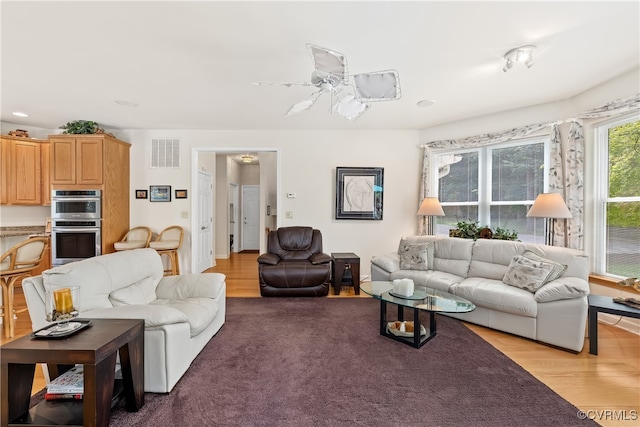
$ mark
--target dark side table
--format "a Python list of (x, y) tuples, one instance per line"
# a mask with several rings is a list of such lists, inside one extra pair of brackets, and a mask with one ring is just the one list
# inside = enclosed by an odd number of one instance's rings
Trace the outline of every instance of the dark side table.
[[(54, 425), (58, 424), (91, 427), (108, 427), (111, 408), (115, 396), (123, 395), (127, 411), (138, 411), (144, 404), (144, 319), (92, 319), (92, 326), (64, 339), (37, 339), (26, 336), (1, 346), (1, 416), (0, 423), (2, 427), (28, 424), (43, 425)], [(29, 411), (30, 398), (36, 363), (47, 363), (52, 380), (76, 364), (84, 364), (84, 400), (72, 401), (42, 401)], [(122, 380), (115, 380), (116, 355), (120, 356)]]
[[(359, 296), (360, 290), (360, 258), (354, 253), (337, 253), (331, 253), (333, 262), (332, 263), (332, 281), (334, 288), (334, 294), (339, 296), (342, 285), (353, 285), (355, 294)], [(350, 275), (351, 279), (349, 283), (347, 280)]]
[(598, 328), (598, 312), (616, 315), (640, 319), (640, 310), (613, 302), (613, 298), (598, 295), (588, 294), (589, 314), (588, 326), (589, 340), (589, 353), (596, 355), (598, 354)]

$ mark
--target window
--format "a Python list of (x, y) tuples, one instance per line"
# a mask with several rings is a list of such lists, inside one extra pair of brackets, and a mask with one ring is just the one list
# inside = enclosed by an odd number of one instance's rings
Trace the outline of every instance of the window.
[(445, 217), (437, 217), (436, 234), (448, 234), (448, 229), (455, 228), (457, 221), (478, 221), (480, 225), (517, 231), (520, 241), (544, 243), (544, 220), (526, 217), (527, 212), (538, 194), (544, 192), (547, 187), (549, 139), (535, 138), (515, 143), (503, 144), (470, 150), (440, 152), (433, 156), (437, 172), (437, 186), (438, 196), (445, 212)]
[(596, 219), (596, 271), (599, 273), (623, 277), (640, 277), (640, 121), (636, 118), (621, 119), (596, 128), (596, 142), (599, 152), (597, 158), (598, 181)]

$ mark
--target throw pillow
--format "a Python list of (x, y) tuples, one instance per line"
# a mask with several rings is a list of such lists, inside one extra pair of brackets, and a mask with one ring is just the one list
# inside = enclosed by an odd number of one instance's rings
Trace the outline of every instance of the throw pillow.
[(553, 270), (553, 265), (540, 261), (534, 261), (524, 256), (516, 255), (512, 259), (502, 281), (506, 284), (523, 289), (534, 293), (546, 283)]
[(567, 265), (561, 264), (551, 260), (545, 258), (540, 256), (529, 250), (526, 250), (522, 255), (534, 261), (538, 261), (548, 263), (553, 266), (553, 270), (548, 279), (547, 278), (547, 282), (555, 280), (562, 276), (562, 274), (567, 270)]
[(423, 270), (425, 271), (433, 268), (434, 246), (433, 242), (417, 243), (407, 243), (401, 242), (399, 247), (400, 269), (405, 270)]

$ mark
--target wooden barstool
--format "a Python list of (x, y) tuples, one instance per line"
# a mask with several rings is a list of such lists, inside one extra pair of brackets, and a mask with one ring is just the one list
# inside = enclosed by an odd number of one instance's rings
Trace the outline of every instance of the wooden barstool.
[(120, 251), (127, 250), (145, 248), (149, 247), (151, 239), (153, 233), (150, 227), (143, 226), (137, 226), (129, 230), (120, 241), (113, 244), (116, 251)]
[(37, 269), (42, 260), (49, 241), (49, 237), (32, 237), (19, 243), (11, 248), (0, 257), (0, 282), (2, 289), (2, 315), (4, 326), (5, 337), (10, 338), (14, 337), (15, 322), (14, 315), (28, 310), (25, 306), (17, 311), (14, 307), (14, 288), (17, 282), (21, 283), (21, 280), (31, 275), (33, 271)]
[(184, 233), (184, 229), (180, 226), (171, 226), (166, 228), (160, 233), (155, 241), (149, 243), (149, 247), (156, 250), (161, 256), (166, 255), (169, 259), (170, 264), (169, 268), (164, 270), (164, 275), (180, 275), (178, 251), (182, 244)]

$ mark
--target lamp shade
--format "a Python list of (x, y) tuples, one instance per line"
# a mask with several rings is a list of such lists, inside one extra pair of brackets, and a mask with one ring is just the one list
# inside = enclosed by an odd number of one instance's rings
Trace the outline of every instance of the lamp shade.
[(569, 210), (561, 195), (557, 193), (540, 193), (537, 197), (526, 216), (529, 217), (552, 218), (572, 218), (572, 215)]
[(437, 197), (426, 197), (421, 203), (417, 215), (434, 216), (446, 216), (439, 201)]

